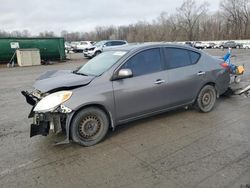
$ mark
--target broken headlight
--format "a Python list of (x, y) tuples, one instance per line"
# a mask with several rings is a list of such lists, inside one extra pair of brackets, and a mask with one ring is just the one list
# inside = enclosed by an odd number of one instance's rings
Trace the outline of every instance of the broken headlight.
[(72, 95), (72, 91), (60, 91), (51, 94), (41, 99), (37, 104), (34, 109), (35, 112), (41, 112), (39, 113), (49, 112), (54, 110), (60, 105), (68, 100), (69, 100)]

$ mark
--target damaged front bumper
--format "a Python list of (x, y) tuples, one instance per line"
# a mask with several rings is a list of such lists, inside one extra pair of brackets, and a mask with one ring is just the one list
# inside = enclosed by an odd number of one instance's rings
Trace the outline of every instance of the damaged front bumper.
[(31, 112), (29, 113), (28, 118), (33, 118), (33, 122), (30, 126), (30, 137), (32, 137), (38, 135), (46, 136), (51, 132), (55, 132), (53, 133), (57, 134), (61, 132), (65, 133), (65, 139), (60, 142), (55, 143), (57, 144), (62, 144), (69, 143), (70, 136), (69, 133), (69, 129), (71, 120), (73, 115), (73, 111), (67, 107), (61, 104), (56, 109), (51, 112), (41, 113), (33, 111), (36, 105), (39, 101), (40, 101), (42, 97), (38, 95), (34, 95), (34, 93), (30, 93), (26, 91), (22, 91), (22, 93), (25, 97), (28, 104), (32, 106)]

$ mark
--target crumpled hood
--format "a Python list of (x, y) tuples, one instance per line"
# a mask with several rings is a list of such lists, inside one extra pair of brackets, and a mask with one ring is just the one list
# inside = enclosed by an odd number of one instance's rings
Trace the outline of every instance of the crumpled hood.
[(71, 70), (51, 70), (53, 71), (48, 71), (37, 78), (37, 79), (33, 86), (36, 89), (42, 92), (42, 93), (54, 91), (57, 91), (65, 89), (71, 89), (82, 86), (88, 85), (94, 78), (94, 76), (86, 76), (74, 74)]

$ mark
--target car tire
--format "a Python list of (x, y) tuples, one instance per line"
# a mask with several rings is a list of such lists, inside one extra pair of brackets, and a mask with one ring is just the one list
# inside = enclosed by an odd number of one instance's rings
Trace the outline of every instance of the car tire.
[(195, 105), (198, 110), (204, 113), (210, 112), (214, 107), (216, 102), (216, 97), (217, 99), (215, 87), (211, 85), (205, 85), (200, 91), (197, 98), (196, 103)]
[(102, 53), (100, 51), (96, 51), (94, 56), (97, 56)]
[(105, 112), (102, 110), (98, 108), (94, 107), (89, 107), (78, 112), (73, 119), (71, 125), (70, 131), (72, 140), (80, 145), (88, 147), (88, 146), (92, 146), (98, 143), (104, 139), (108, 132), (109, 128), (109, 120)]

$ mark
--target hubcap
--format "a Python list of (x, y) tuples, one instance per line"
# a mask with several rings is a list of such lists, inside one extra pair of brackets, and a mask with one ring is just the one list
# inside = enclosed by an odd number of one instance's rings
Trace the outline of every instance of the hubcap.
[(206, 93), (203, 95), (202, 102), (204, 106), (206, 106), (210, 104), (211, 100), (211, 93)]
[(84, 117), (80, 123), (79, 128), (79, 132), (81, 136), (85, 139), (90, 139), (96, 136), (98, 133), (101, 127), (101, 124), (100, 120), (97, 116), (93, 115), (89, 115), (85, 117)]

